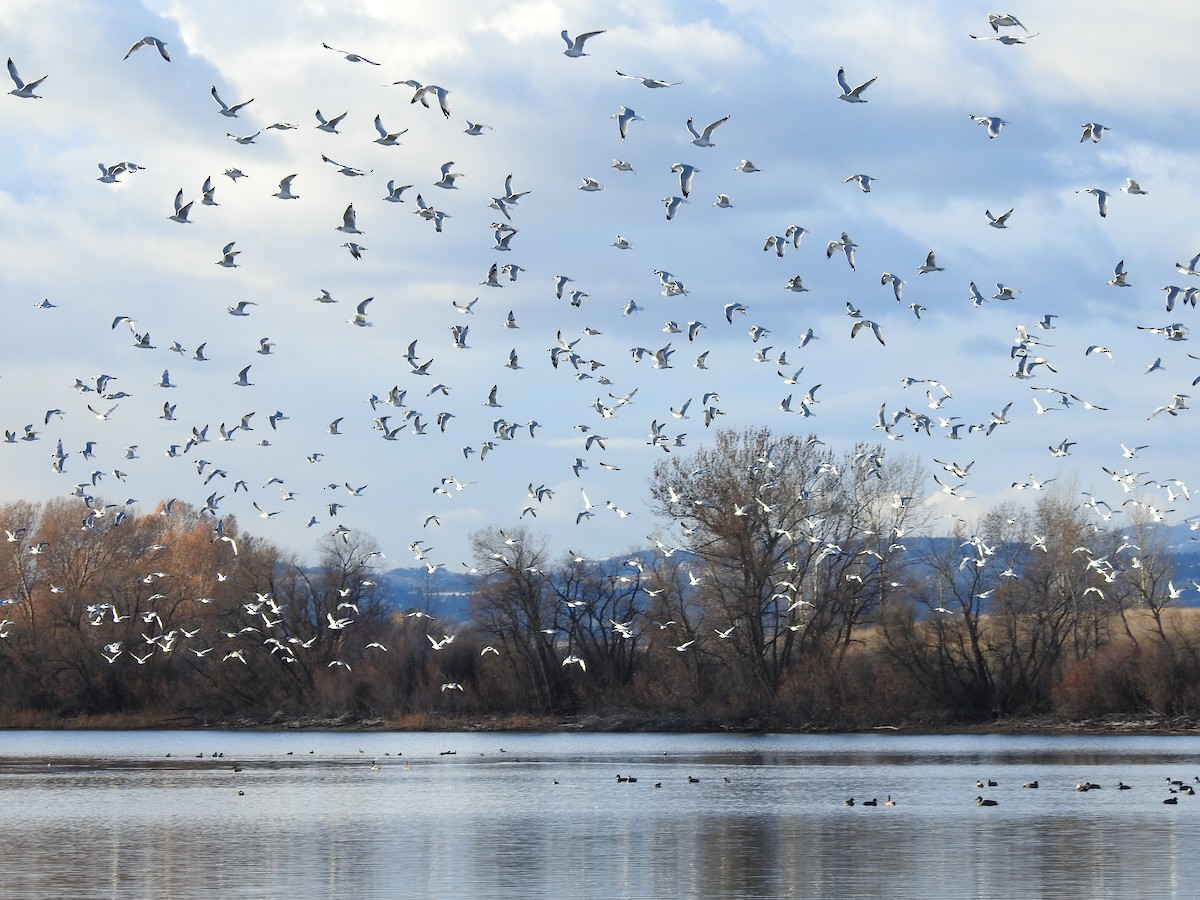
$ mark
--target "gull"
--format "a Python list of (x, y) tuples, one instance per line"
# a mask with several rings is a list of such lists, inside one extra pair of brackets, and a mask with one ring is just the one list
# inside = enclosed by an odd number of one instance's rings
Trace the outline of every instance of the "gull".
[(414, 93), (409, 104), (420, 102), (423, 107), (430, 108), (428, 95), (432, 94), (438, 99), (439, 107), (445, 118), (451, 118), (447, 100), (448, 90), (440, 86), (432, 84), (424, 85), (414, 79), (401, 82), (394, 82), (394, 84), (404, 84), (414, 88)]
[(901, 303), (901, 291), (903, 286), (906, 282), (898, 277), (887, 272), (881, 274), (881, 285), (892, 284), (894, 295), (897, 303)]
[(802, 276), (798, 275), (794, 275), (785, 285), (785, 289), (794, 292), (807, 292), (809, 289), (803, 286), (802, 280)]
[(142, 46), (154, 46), (165, 61), (170, 62), (170, 57), (166, 49), (165, 43), (161, 40), (152, 36), (145, 36), (133, 44), (122, 59), (127, 59)]
[(1124, 260), (1120, 260), (1114, 269), (1114, 273), (1113, 278), (1106, 282), (1109, 286), (1126, 287), (1130, 286), (1127, 281), (1127, 272), (1125, 268)]
[(322, 154), (321, 157), (322, 161), (337, 168), (340, 173), (348, 177), (363, 176), (370, 174), (374, 170), (363, 170), (347, 165), (341, 164)]
[(238, 379), (233, 383), (237, 386), (253, 386), (253, 383), (249, 382), (248, 377), (248, 373), (251, 366), (248, 365), (239, 371)]
[(712, 205), (721, 208), (733, 208), (733, 198), (727, 194), (718, 194), (715, 201)]
[(571, 58), (578, 58), (587, 55), (584, 51), (584, 45), (587, 40), (604, 32), (604, 30), (600, 30), (578, 34), (573, 39), (567, 30), (564, 30), (560, 33), (562, 38), (567, 45), (567, 49), (562, 54)]
[(1157, 370), (1164, 370), (1165, 368), (1162, 363), (1161, 357), (1158, 357), (1148, 366), (1144, 373), (1145, 375)]
[(348, 234), (363, 234), (357, 227), (356, 222), (356, 216), (352, 202), (343, 213), (343, 223), (334, 229)]
[(225, 135), (241, 145), (246, 145), (254, 143), (255, 138), (262, 132), (257, 131), (251, 134), (243, 136), (239, 136), (228, 132)]
[(621, 105), (618, 112), (609, 117), (617, 119), (620, 137), (623, 142), (626, 139), (630, 124), (634, 121), (645, 121), (643, 117), (637, 115), (634, 109)]
[(1070, 455), (1070, 448), (1074, 446), (1076, 442), (1065, 439), (1056, 446), (1049, 446), (1050, 455), (1060, 458)]
[(827, 243), (826, 257), (830, 259), (836, 250), (842, 250), (852, 271), (856, 270), (856, 266), (854, 256), (854, 251), (858, 245), (854, 243), (846, 231), (842, 232), (840, 240), (832, 240)]
[(848, 183), (852, 181), (856, 182), (864, 193), (871, 192), (870, 183), (875, 179), (871, 176), (863, 174), (854, 174), (843, 180), (843, 184)]
[(703, 170), (701, 170), (685, 163), (673, 163), (669, 171), (679, 174), (680, 191), (685, 198), (690, 195), (693, 178), (694, 174)]
[(590, 192), (600, 191), (604, 189), (602, 184), (597, 179), (589, 177), (582, 177), (582, 184), (579, 188), (579, 190)]
[(374, 119), (374, 125), (380, 137), (374, 140), (374, 142), (383, 146), (399, 146), (398, 138), (407, 132), (407, 128), (399, 132), (389, 133), (384, 127), (381, 121), (381, 117), (377, 114)]
[(338, 49), (331, 46), (323, 42), (322, 46), (326, 49), (343, 54), (346, 60), (352, 62), (363, 62), (377, 67), (380, 63), (372, 61), (358, 54)]
[(47, 76), (43, 76), (35, 81), (27, 83), (22, 80), (10, 56), (7, 61), (7, 66), (8, 72), (15, 86), (9, 93), (14, 96), (24, 99), (40, 99), (41, 95), (36, 95), (34, 92)]
[(1082, 124), (1082, 130), (1081, 143), (1086, 141), (1090, 138), (1094, 144), (1099, 142), (1104, 131), (1111, 130), (1109, 127), (1093, 122)]
[(842, 92), (839, 96), (839, 99), (852, 103), (860, 103), (867, 102), (861, 95), (863, 91), (871, 85), (877, 79), (874, 77), (856, 87), (851, 88), (847, 79), (843, 68), (839, 68), (837, 75), (837, 80)]
[(394, 180), (389, 180), (387, 187), (388, 195), (384, 199), (390, 202), (404, 202), (401, 195), (403, 191), (412, 187), (412, 185), (403, 185), (397, 186)]
[(366, 306), (373, 300), (373, 296), (365, 299), (357, 305), (355, 314), (346, 322), (361, 327), (370, 327), (373, 325), (367, 320), (366, 313)]
[(636, 174), (636, 172), (632, 165), (626, 161), (614, 158), (612, 164), (612, 168), (622, 172), (630, 172)]
[(675, 196), (661, 198), (665, 208), (666, 219), (669, 221), (673, 219), (680, 205), (687, 202), (686, 198)]
[(615, 74), (620, 77), (640, 81), (643, 86), (652, 89), (664, 88), (681, 84), (681, 81), (674, 82), (670, 82), (638, 75), (627, 74), (615, 69)]
[(985, 210), (985, 215), (988, 220), (990, 226), (999, 229), (1007, 228), (1007, 221), (1014, 209), (1011, 209), (999, 216), (993, 215), (989, 209)]
[(215, 188), (212, 183), (212, 179), (209, 175), (205, 180), (202, 186), (202, 205), (216, 206), (220, 205), (215, 200)]
[(618, 234), (616, 238), (610, 245), (618, 249), (630, 249), (632, 246), (628, 239)]
[(1146, 195), (1148, 192), (1141, 188), (1138, 182), (1132, 178), (1127, 178), (1125, 184), (1120, 190), (1130, 195)]
[(1113, 357), (1110, 348), (1100, 345), (1091, 345), (1085, 349), (1085, 356), (1090, 356), (1092, 353), (1105, 354), (1111, 361)]
[(180, 188), (174, 200), (174, 214), (168, 217), (171, 220), (183, 224), (189, 224), (188, 215), (192, 206), (192, 202), (183, 205), (183, 190)]
[(1101, 217), (1106, 217), (1108, 210), (1108, 193), (1100, 188), (1094, 188), (1080, 189), (1075, 192), (1080, 193), (1088, 193), (1095, 196), (1098, 203), (1099, 213)]
[(248, 177), (243, 171), (237, 168), (229, 168), (224, 171), (224, 174), (236, 183), (236, 179), (244, 177)]
[(216, 262), (217, 265), (228, 268), (237, 267), (238, 264), (235, 262), (235, 258), (241, 251), (232, 250), (236, 242), (229, 242), (222, 248), (222, 259)]
[(994, 32), (998, 32), (1000, 27), (1019, 27), (1026, 31), (1027, 29), (1016, 17), (1010, 14), (1002, 14), (992, 13), (988, 15), (988, 21)]
[(333, 134), (338, 134), (337, 127), (348, 113), (345, 112), (328, 120), (318, 108), (315, 112), (315, 117), (319, 123), (314, 128)]
[(298, 173), (294, 173), (283, 178), (279, 183), (279, 190), (271, 196), (284, 200), (300, 199), (298, 195), (291, 192), (292, 184)]
[(1011, 124), (1007, 121), (997, 116), (984, 116), (970, 115), (969, 118), (979, 124), (985, 126), (989, 139), (994, 139), (999, 136), (1004, 125)]
[(924, 264), (918, 268), (917, 273), (922, 274), (944, 271), (943, 267), (937, 265), (935, 253), (932, 249), (928, 253)]
[(749, 174), (762, 171), (749, 160), (743, 158), (734, 170), (743, 173)]
[(1180, 273), (1195, 276), (1200, 275), (1200, 270), (1197, 269), (1197, 265), (1200, 264), (1200, 252), (1196, 255), (1186, 264), (1180, 263), (1175, 264), (1177, 269)]
[(484, 129), (493, 130), (492, 126), (481, 123), (474, 123), (467, 119), (467, 127), (464, 131), (464, 133), (472, 136), (478, 136), (482, 135)]
[(1015, 299), (1016, 295), (1022, 292), (1018, 289), (1012, 288), (1001, 283), (996, 283), (997, 293), (991, 298), (998, 301), (1006, 301)]
[(251, 315), (246, 308), (251, 305), (259, 305), (253, 301), (239, 301), (236, 306), (227, 307), (227, 311), (230, 315), (243, 317)]
[(103, 183), (111, 184), (114, 183), (119, 183), (117, 176), (126, 171), (124, 164), (120, 163), (111, 166), (107, 166), (103, 163), (99, 163), (98, 166), (102, 174), (97, 180)]
[(872, 321), (864, 319), (860, 319), (853, 324), (851, 331), (851, 338), (855, 337), (861, 328), (868, 327), (872, 332), (881, 345), (885, 344), (884, 340), (880, 331), (878, 324)]
[(995, 40), (1005, 45), (1013, 45), (1024, 44), (1026, 40), (1038, 36), (1039, 33), (1032, 33), (1022, 37), (1005, 35), (987, 36), (978, 36), (970, 33), (969, 37), (976, 40)]
[(727, 115), (711, 123), (701, 131), (697, 133), (692, 116), (688, 118), (686, 124), (688, 130), (693, 136), (691, 143), (696, 146), (701, 147), (714, 147), (715, 145), (711, 140), (712, 133), (720, 126), (729, 120), (730, 116)]
[(351, 255), (356, 260), (361, 260), (362, 256), (362, 253), (368, 249), (356, 243), (348, 242), (339, 246), (347, 248)]
[(211, 88), (211, 95), (218, 104), (220, 108), (219, 113), (224, 116), (229, 117), (237, 117), (238, 111), (253, 101), (253, 97), (249, 100), (230, 106), (223, 101), (219, 95), (214, 84)]

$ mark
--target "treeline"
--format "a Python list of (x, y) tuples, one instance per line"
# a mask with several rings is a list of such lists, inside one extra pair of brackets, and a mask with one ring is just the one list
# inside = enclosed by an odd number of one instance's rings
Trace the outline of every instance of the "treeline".
[[(118, 721), (193, 723), (348, 716), (433, 724), (486, 715), (539, 718), (572, 715), (705, 726), (853, 728), (892, 724), (939, 725), (1050, 713), (1081, 717), (1111, 713), (1200, 714), (1200, 629), (1180, 603), (1167, 551), (1136, 503), (1120, 529), (1109, 528), (1100, 505), (1083, 506), (1068, 488), (1042, 492), (1031, 509), (1000, 505), (971, 526), (957, 519), (946, 540), (922, 541), (919, 555), (904, 543), (936, 530), (922, 468), (913, 459), (864, 444), (838, 454), (814, 438), (758, 430), (720, 433), (710, 448), (663, 459), (649, 484), (649, 503), (663, 525), (649, 547), (609, 560), (554, 557), (545, 539), (525, 529), (486, 529), (472, 536), (476, 574), (468, 624), (451, 627), (420, 609), (392, 610), (378, 583), (383, 558), (369, 536), (342, 530), (327, 536), (312, 567), (224, 520), (178, 503), (148, 513), (108, 508), (93, 497), (81, 528), (81, 505), (73, 499), (0, 506), (0, 724), (107, 715)], [(949, 463), (946, 480), (965, 477), (964, 468)]]

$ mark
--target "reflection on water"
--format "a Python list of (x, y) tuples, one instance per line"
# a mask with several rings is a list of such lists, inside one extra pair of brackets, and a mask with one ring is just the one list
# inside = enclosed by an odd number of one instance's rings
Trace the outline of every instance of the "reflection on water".
[[(1168, 793), (1168, 778), (1194, 782), (1200, 739), (850, 736), (770, 736), (224, 733), (220, 732), (83, 733), (7, 732), (0, 735), (0, 895), (25, 898), (568, 897), (924, 897), (1184, 897), (1200, 893), (1200, 878), (1192, 874), (1200, 797)], [(973, 800), (982, 793), (1000, 805), (981, 809)], [(1101, 784), (1101, 790), (1075, 791), (1081, 780)]]

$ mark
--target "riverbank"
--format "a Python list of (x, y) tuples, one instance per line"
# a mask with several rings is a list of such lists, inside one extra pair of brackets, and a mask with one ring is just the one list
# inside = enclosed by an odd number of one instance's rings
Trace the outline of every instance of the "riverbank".
[(196, 729), (266, 731), (497, 732), (664, 733), (852, 733), (1048, 735), (1200, 735), (1200, 720), (1192, 717), (1163, 717), (1148, 715), (1116, 715), (1078, 720), (1048, 715), (979, 722), (890, 724), (867, 728), (819, 726), (807, 723), (783, 724), (753, 718), (731, 722), (688, 716), (643, 715), (635, 712), (600, 715), (542, 716), (523, 714), (476, 716), (449, 716), (434, 714), (415, 714), (397, 718), (343, 716), (335, 717), (296, 717), (280, 714), (262, 718), (214, 719), (174, 716), (159, 718), (147, 715), (133, 717), (109, 715), (62, 718), (48, 715), (23, 714), (13, 717), (0, 717), (0, 730), (192, 730)]

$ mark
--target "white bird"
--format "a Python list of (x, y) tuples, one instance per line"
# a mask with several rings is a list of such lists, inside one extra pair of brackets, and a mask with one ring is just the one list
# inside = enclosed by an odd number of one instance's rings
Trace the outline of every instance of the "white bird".
[(234, 259), (241, 251), (232, 250), (236, 242), (229, 242), (222, 248), (222, 259), (216, 262), (217, 265), (228, 268), (237, 267), (238, 265)]
[(1127, 178), (1125, 184), (1120, 190), (1130, 195), (1145, 195), (1149, 193), (1140, 187), (1138, 182), (1132, 178)]
[(338, 49), (331, 46), (323, 42), (322, 46), (326, 49), (342, 54), (347, 61), (354, 62), (363, 62), (375, 66), (381, 65), (358, 54)]
[(362, 327), (371, 327), (372, 323), (367, 320), (366, 311), (367, 305), (372, 302), (373, 297), (368, 297), (362, 301), (357, 305), (355, 314), (347, 320), (350, 324)]
[(881, 345), (886, 345), (877, 323), (866, 319), (859, 319), (852, 325), (851, 334), (852, 339), (864, 327), (869, 328)]
[(620, 77), (639, 81), (644, 86), (651, 89), (657, 89), (680, 85), (682, 81), (670, 82), (638, 75), (627, 74), (617, 70), (614, 73)]
[(1088, 188), (1075, 191), (1078, 193), (1088, 193), (1095, 196), (1098, 203), (1099, 213), (1101, 217), (1106, 217), (1108, 212), (1108, 193), (1102, 189), (1096, 188)]
[(284, 200), (299, 199), (299, 196), (292, 192), (292, 184), (298, 173), (293, 173), (283, 178), (279, 183), (279, 190), (271, 196)]
[(352, 202), (346, 209), (343, 214), (343, 223), (334, 229), (349, 234), (360, 234), (364, 233), (357, 228), (355, 211)]
[(729, 120), (731, 116), (727, 115), (706, 126), (702, 131), (698, 132), (695, 127), (692, 116), (688, 118), (686, 123), (688, 130), (693, 137), (691, 143), (696, 146), (703, 147), (714, 147), (715, 145), (711, 140), (712, 133), (720, 126)]
[(643, 117), (637, 115), (634, 109), (621, 105), (618, 112), (609, 117), (617, 119), (620, 137), (623, 142), (626, 139), (630, 124), (635, 121), (645, 121)]
[(362, 177), (370, 174), (374, 170), (362, 170), (358, 168), (340, 163), (322, 154), (321, 157), (322, 161), (338, 169), (339, 173), (349, 177)]
[(667, 221), (673, 219), (680, 205), (688, 201), (684, 198), (676, 196), (666, 197), (662, 199), (665, 209)]
[(338, 134), (337, 127), (349, 113), (345, 112), (330, 119), (327, 119), (318, 108), (315, 112), (315, 117), (318, 123), (314, 128), (333, 134)]
[(929, 250), (924, 264), (918, 268), (917, 273), (922, 274), (944, 271), (943, 267), (937, 265), (936, 258), (934, 250)]
[(870, 183), (875, 180), (872, 176), (861, 174), (854, 174), (843, 180), (844, 184), (852, 181), (857, 183), (865, 194), (871, 191)]
[(467, 119), (467, 127), (464, 131), (464, 133), (472, 136), (478, 136), (482, 135), (484, 129), (492, 130), (492, 126), (481, 123), (474, 123)]
[(748, 174), (762, 171), (749, 160), (743, 158), (735, 169), (735, 171)]
[(1007, 227), (1007, 221), (1013, 212), (1013, 208), (999, 216), (995, 216), (988, 208), (984, 214), (988, 220), (989, 225), (998, 229), (1002, 229)]
[(224, 116), (229, 117), (237, 117), (238, 111), (253, 101), (253, 98), (231, 106), (225, 103), (219, 95), (214, 84), (211, 88), (211, 94), (213, 98), (218, 104), (220, 108), (219, 113)]
[(245, 317), (251, 315), (246, 307), (253, 305), (259, 305), (253, 301), (239, 301), (236, 306), (227, 307), (227, 312), (234, 316)]
[(181, 188), (174, 199), (174, 213), (168, 217), (171, 220), (183, 224), (189, 223), (188, 218), (193, 202), (189, 201), (187, 204), (183, 204), (183, 190)]
[(571, 58), (578, 58), (587, 55), (584, 51), (584, 45), (587, 40), (604, 32), (604, 30), (600, 30), (578, 34), (573, 39), (567, 30), (563, 30), (560, 35), (568, 47), (562, 54)]
[(582, 184), (578, 189), (587, 192), (593, 192), (600, 191), (604, 189), (603, 185), (596, 179), (591, 177), (582, 177)]
[(153, 36), (145, 36), (133, 44), (122, 59), (127, 59), (137, 50), (143, 46), (154, 46), (165, 61), (170, 62), (170, 56), (163, 41)]
[(253, 383), (248, 380), (248, 375), (250, 367), (252, 366), (248, 365), (240, 371), (237, 380), (233, 383), (237, 386), (253, 386)]
[(380, 136), (374, 142), (383, 146), (399, 146), (398, 138), (408, 132), (407, 128), (399, 132), (389, 133), (384, 127), (381, 121), (381, 117), (377, 114), (374, 119), (374, 125)]
[(1126, 287), (1130, 286), (1127, 280), (1127, 271), (1125, 267), (1124, 260), (1120, 260), (1114, 269), (1114, 273), (1113, 278), (1106, 282), (1109, 286)]
[(389, 180), (387, 187), (388, 195), (382, 199), (391, 202), (404, 202), (402, 196), (402, 192), (412, 187), (412, 185), (401, 185), (397, 186), (394, 180)]
[(43, 76), (35, 81), (27, 83), (23, 81), (19, 75), (14, 63), (10, 57), (7, 61), (7, 66), (8, 72), (15, 86), (9, 93), (14, 96), (25, 99), (39, 99), (42, 97), (34, 92), (47, 76)]
[(695, 167), (685, 163), (673, 163), (670, 169), (671, 172), (678, 173), (681, 193), (686, 198), (690, 195), (694, 174), (703, 171)]
[(970, 115), (969, 118), (977, 123), (985, 127), (989, 139), (994, 139), (999, 136), (1004, 126), (1011, 123), (997, 116), (984, 116)]
[(853, 103), (860, 103), (867, 102), (861, 95), (877, 78), (873, 77), (867, 81), (857, 86), (852, 88), (848, 82), (843, 68), (839, 68), (837, 75), (837, 80), (842, 92), (839, 96), (839, 99)]
[(1109, 127), (1093, 122), (1082, 124), (1082, 135), (1080, 141), (1081, 143), (1091, 139), (1093, 143), (1099, 142), (1104, 131), (1111, 130)]

